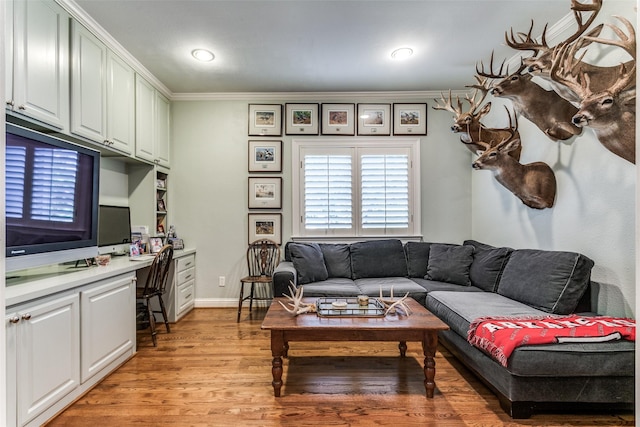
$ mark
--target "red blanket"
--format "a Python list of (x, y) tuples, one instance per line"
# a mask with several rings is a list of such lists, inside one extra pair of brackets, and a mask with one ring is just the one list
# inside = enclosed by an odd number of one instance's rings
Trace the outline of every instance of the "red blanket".
[(564, 342), (601, 342), (622, 339), (635, 341), (635, 320), (631, 319), (600, 316), (589, 317), (585, 316), (572, 315), (563, 317), (554, 316), (542, 317), (485, 317), (474, 320), (471, 324), (468, 333), (468, 341), (473, 345), (487, 352), (506, 368), (509, 357), (516, 347), (524, 345), (531, 345)]

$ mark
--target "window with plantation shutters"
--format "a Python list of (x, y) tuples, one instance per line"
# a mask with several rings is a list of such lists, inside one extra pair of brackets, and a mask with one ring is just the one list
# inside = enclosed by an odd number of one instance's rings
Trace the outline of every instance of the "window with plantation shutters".
[(419, 217), (419, 169), (413, 159), (419, 157), (419, 140), (409, 139), (374, 138), (366, 140), (293, 140), (293, 213), (294, 223), (292, 229), (293, 237), (323, 237), (332, 238), (400, 236), (412, 236), (420, 233), (420, 225), (414, 220)]

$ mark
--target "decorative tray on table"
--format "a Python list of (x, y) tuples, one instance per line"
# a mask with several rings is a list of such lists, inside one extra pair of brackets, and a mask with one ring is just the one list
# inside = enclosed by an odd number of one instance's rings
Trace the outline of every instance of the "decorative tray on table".
[(366, 305), (361, 305), (356, 297), (325, 297), (317, 299), (317, 314), (321, 317), (384, 317), (385, 312), (385, 308), (381, 302), (375, 298), (369, 298)]

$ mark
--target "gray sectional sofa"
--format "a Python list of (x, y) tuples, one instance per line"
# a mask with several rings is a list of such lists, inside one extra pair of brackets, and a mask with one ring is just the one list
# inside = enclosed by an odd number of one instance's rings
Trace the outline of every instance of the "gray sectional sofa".
[(274, 296), (287, 295), (290, 281), (303, 288), (306, 297), (370, 295), (378, 297), (381, 287), (386, 297), (393, 286), (394, 296), (403, 296), (407, 293), (450, 326), (450, 330), (440, 333), (440, 342), (497, 395), (504, 410), (514, 418), (528, 418), (533, 412), (561, 411), (632, 410), (634, 401), (634, 373), (635, 343), (623, 340), (600, 343), (572, 343), (520, 346), (510, 355), (506, 368), (466, 340), (471, 321), (484, 316), (540, 316), (579, 313), (594, 315), (591, 311), (590, 277), (593, 261), (579, 253), (495, 247), (471, 240), (465, 241), (462, 245), (424, 242), (408, 242), (404, 244), (398, 239), (359, 242), (348, 244), (288, 242), (284, 249), (285, 257), (274, 273)]

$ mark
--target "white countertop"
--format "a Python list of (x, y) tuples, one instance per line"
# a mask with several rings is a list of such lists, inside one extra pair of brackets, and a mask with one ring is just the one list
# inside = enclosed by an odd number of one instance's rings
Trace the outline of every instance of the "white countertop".
[[(151, 265), (152, 259), (141, 261), (130, 261), (128, 256), (112, 257), (110, 263), (105, 266), (75, 267), (71, 264), (60, 264), (9, 273), (5, 283), (5, 306), (8, 307), (84, 285), (137, 270)], [(197, 252), (195, 248), (188, 248), (174, 251), (174, 260)]]

